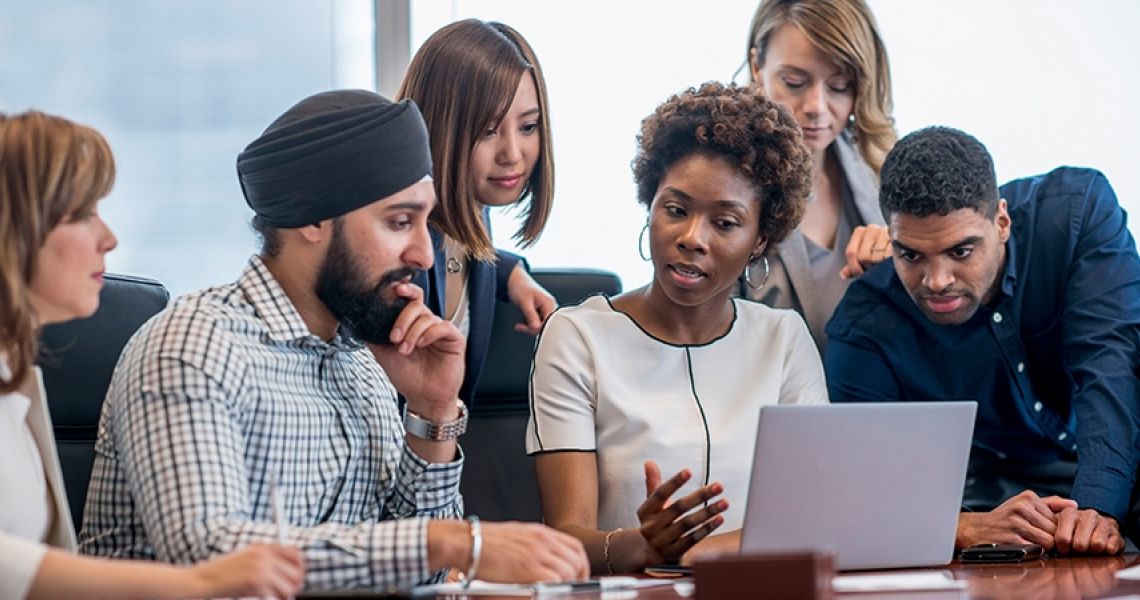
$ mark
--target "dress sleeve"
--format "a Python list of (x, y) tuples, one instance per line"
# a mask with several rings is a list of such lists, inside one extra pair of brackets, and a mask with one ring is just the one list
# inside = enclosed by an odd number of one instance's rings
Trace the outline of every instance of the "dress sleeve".
[(8, 534), (0, 531), (0, 598), (19, 600), (26, 598), (47, 550), (45, 545)]
[(559, 450), (596, 451), (595, 412), (597, 406), (595, 361), (593, 351), (579, 327), (560, 310), (551, 315), (538, 339), (530, 383), (530, 418), (527, 429), (527, 454)]
[(806, 324), (798, 314), (792, 313), (784, 317), (790, 330), (785, 350), (785, 355), (779, 404), (821, 404), (828, 403), (828, 395), (823, 368), (817, 348), (813, 341)]

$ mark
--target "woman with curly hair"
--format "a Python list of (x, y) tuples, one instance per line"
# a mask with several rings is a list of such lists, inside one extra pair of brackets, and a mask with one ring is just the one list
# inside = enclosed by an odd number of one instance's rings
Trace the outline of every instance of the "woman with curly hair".
[(424, 289), (425, 301), (434, 313), (453, 322), (467, 338), (466, 373), (459, 397), (469, 403), (488, 352), (496, 299), (513, 302), (525, 319), (515, 329), (535, 336), (556, 305), (554, 298), (530, 276), (520, 256), (493, 248), (487, 218), (488, 207), (519, 205), (525, 220), (514, 236), (525, 247), (538, 241), (552, 206), (554, 175), (546, 86), (535, 52), (519, 32), (501, 23), (467, 19), (445, 26), (430, 36), (413, 58), (396, 97), (412, 99), (420, 109), (430, 134), (434, 182), (438, 203), (429, 218), (435, 255), (433, 266), (415, 277), (414, 283)]
[(100, 133), (61, 118), (33, 111), (12, 116), (0, 115), (0, 447), (0, 598), (127, 598), (249, 596), (286, 598), (298, 593), (305, 577), (302, 559), (297, 549), (260, 545), (191, 567), (74, 556), (75, 534), (63, 488), (52, 429), (38, 368), (34, 366), (39, 330), (44, 325), (89, 316), (98, 308), (105, 254), (115, 247), (117, 240), (95, 210), (97, 203), (112, 187), (115, 171), (111, 150)]
[[(765, 288), (756, 289), (741, 282), (744, 295), (778, 308), (792, 308), (803, 315), (822, 353), (826, 343), (825, 327), (851, 279), (892, 254), (878, 202), (878, 171), (897, 137), (893, 126), (890, 71), (887, 55), (872, 14), (863, 0), (763, 0), (755, 13), (748, 38), (747, 61), (751, 78), (768, 96), (790, 110), (804, 133), (804, 142), (811, 151), (811, 194), (802, 223), (781, 245), (770, 244), (766, 252), (771, 271)], [(763, 278), (762, 264), (751, 268), (753, 281)]]
[[(532, 411), (527, 433), (527, 451), (534, 455), (546, 523), (582, 539), (596, 573), (625, 572), (681, 559), (690, 548), (738, 548), (760, 405), (776, 403), (825, 403), (827, 398), (820, 358), (802, 319), (796, 314), (735, 297), (736, 282), (748, 265), (762, 261), (765, 248), (784, 239), (799, 223), (809, 191), (810, 158), (793, 117), (752, 89), (708, 83), (670, 98), (643, 121), (633, 168), (639, 200), (649, 211), (640, 239), (655, 270), (649, 284), (613, 298), (597, 296), (553, 313), (538, 341), (531, 383)], [(728, 374), (725, 365), (747, 365), (747, 372)], [(731, 533), (703, 539), (720, 526)], [(662, 471), (676, 474), (662, 484)]]

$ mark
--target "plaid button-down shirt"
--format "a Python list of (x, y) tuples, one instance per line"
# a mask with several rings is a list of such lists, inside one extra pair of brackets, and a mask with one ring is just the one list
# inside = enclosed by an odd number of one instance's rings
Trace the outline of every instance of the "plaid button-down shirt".
[(260, 259), (253, 256), (238, 282), (187, 295), (144, 325), (128, 343), (118, 364), (103, 409), (80, 546), (88, 554), (186, 563), (203, 560), (256, 542), (275, 543), (278, 531), (272, 520), (270, 482), (278, 480), (289, 525), (288, 543), (302, 549), (307, 564), (307, 589), (404, 587), (429, 579), (426, 534), (428, 518), (460, 518), (463, 511), (458, 488), (463, 461), (430, 465), (407, 448), (394, 388), (369, 351), (346, 335), (327, 343), (309, 332), (292, 303)]

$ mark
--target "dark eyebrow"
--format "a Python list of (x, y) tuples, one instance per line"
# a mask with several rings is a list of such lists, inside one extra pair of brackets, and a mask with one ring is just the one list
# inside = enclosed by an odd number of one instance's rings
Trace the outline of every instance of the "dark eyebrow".
[(384, 208), (386, 212), (410, 211), (417, 212), (422, 212), (428, 210), (428, 202), (410, 200), (389, 205)]
[[(722, 200), (713, 201), (718, 208), (730, 208), (743, 209), (747, 207), (741, 201), (724, 199)], [(688, 202), (692, 202), (694, 198), (682, 190), (671, 186), (667, 186), (664, 191), (676, 196), (681, 200)]]
[[(974, 235), (976, 236), (969, 236), (960, 240), (946, 248), (940, 251), (940, 253), (945, 253), (964, 246), (971, 245), (975, 245), (983, 239), (981, 236)], [(891, 243), (896, 250), (911, 252), (917, 254), (922, 254), (896, 240), (892, 240)]]

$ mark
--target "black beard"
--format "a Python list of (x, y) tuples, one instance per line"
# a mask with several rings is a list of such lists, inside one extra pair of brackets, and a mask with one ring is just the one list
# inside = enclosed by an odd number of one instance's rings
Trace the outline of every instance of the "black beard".
[(340, 221), (333, 220), (333, 236), (328, 253), (320, 269), (315, 287), (316, 295), (339, 322), (348, 328), (357, 339), (372, 344), (391, 345), (390, 334), (395, 321), (408, 303), (407, 299), (401, 297), (390, 303), (383, 298), (382, 290), (391, 283), (411, 278), (416, 272), (412, 269), (405, 267), (385, 272), (374, 286), (369, 286), (362, 269), (343, 238)]

